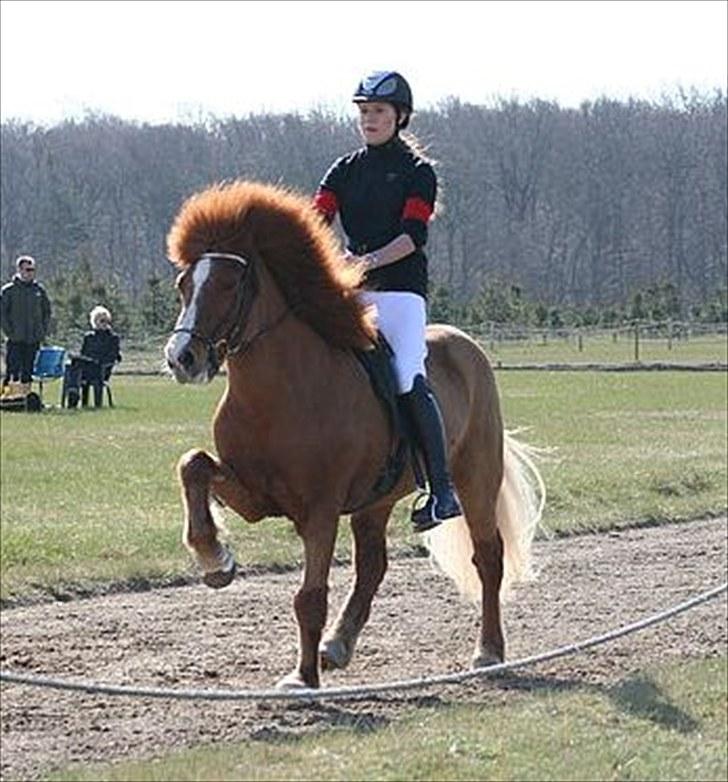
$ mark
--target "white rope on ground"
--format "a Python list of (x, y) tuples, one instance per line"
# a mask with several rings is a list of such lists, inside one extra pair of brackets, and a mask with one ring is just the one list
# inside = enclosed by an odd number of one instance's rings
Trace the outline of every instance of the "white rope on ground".
[(671, 608), (604, 634), (535, 655), (478, 669), (406, 680), (395, 681), (365, 686), (350, 686), (315, 689), (283, 690), (275, 689), (249, 690), (194, 690), (140, 687), (101, 684), (92, 682), (70, 681), (0, 670), (0, 681), (16, 684), (84, 692), (91, 694), (188, 700), (231, 701), (242, 700), (317, 700), (354, 699), (387, 692), (418, 689), (433, 686), (459, 683), (478, 677), (489, 676), (551, 660), (586, 650), (641, 630), (661, 622), (717, 597), (728, 589), (727, 582)]

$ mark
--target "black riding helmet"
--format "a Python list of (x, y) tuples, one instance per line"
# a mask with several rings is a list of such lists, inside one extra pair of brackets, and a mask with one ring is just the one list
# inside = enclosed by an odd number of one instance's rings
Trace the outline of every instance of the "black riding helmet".
[(366, 76), (359, 84), (353, 96), (353, 101), (357, 103), (368, 102), (384, 102), (392, 104), (398, 112), (398, 128), (402, 129), (407, 127), (413, 108), (412, 92), (408, 83), (402, 75), (394, 71), (375, 71)]

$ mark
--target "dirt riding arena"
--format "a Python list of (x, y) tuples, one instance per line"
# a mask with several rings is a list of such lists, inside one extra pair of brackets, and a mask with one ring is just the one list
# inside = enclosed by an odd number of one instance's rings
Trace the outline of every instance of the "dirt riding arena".
[[(497, 705), (535, 687), (558, 684), (606, 686), (647, 665), (725, 653), (727, 639), (725, 595), (663, 623), (586, 652), (515, 672), (495, 681), (486, 679), (363, 700), (312, 703), (286, 702), (194, 702), (91, 695), (3, 683), (1, 687), (2, 779), (31, 779), (68, 764), (150, 757), (191, 745), (250, 738), (268, 739), (349, 724), (383, 725), (420, 703), (474, 702)], [(294, 663), (296, 633), (291, 604), (299, 573), (238, 577), (229, 588), (216, 593), (200, 585), (7, 608), (1, 614), (2, 646), (0, 666), (5, 670), (112, 684), (189, 689), (270, 688)], [(594, 636), (670, 607), (726, 580), (726, 517), (718, 519), (537, 542), (535, 549), (540, 573), (537, 581), (518, 589), (503, 609), (510, 660)], [(450, 581), (433, 570), (425, 558), (393, 559), (350, 669), (325, 675), (324, 686), (364, 684), (463, 670), (469, 663), (477, 626), (476, 609), (460, 601)], [(348, 585), (349, 567), (335, 567), (331, 579), (332, 612), (338, 608)]]

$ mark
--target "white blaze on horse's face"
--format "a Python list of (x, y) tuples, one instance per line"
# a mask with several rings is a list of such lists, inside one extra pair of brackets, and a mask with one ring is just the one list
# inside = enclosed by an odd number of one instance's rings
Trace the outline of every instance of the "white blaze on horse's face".
[[(208, 372), (207, 349), (206, 344), (194, 335), (201, 334), (199, 320), (202, 300), (206, 286), (210, 284), (212, 262), (210, 258), (203, 257), (195, 264), (187, 278), (182, 274), (178, 282), (183, 298), (183, 307), (175, 326), (175, 330), (165, 346), (165, 357), (168, 365), (178, 382), (205, 382), (210, 379)], [(189, 299), (185, 300), (189, 289)]]

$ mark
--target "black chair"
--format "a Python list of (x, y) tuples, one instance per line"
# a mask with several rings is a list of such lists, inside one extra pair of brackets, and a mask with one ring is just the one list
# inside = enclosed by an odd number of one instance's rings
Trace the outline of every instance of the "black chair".
[(73, 356), (71, 363), (66, 368), (63, 385), (61, 405), (65, 407), (76, 408), (80, 400), (82, 407), (88, 407), (90, 391), (93, 390), (94, 400), (94, 407), (102, 407), (105, 390), (109, 408), (114, 407), (110, 381), (113, 364), (102, 364), (82, 356)]
[(94, 395), (94, 407), (101, 407), (103, 403), (104, 390), (106, 392), (107, 402), (110, 408), (114, 408), (110, 381), (113, 364), (100, 364), (100, 377), (94, 380), (84, 379), (81, 383), (81, 403), (84, 407), (88, 406), (89, 396), (89, 392), (92, 388)]

